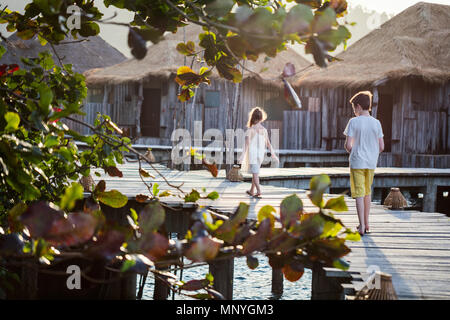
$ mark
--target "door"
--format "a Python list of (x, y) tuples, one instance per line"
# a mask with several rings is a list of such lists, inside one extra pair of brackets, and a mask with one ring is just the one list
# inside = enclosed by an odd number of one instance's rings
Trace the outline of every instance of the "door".
[(142, 136), (151, 137), (160, 137), (160, 120), (161, 98), (161, 89), (150, 89), (144, 88), (143, 92), (144, 96), (144, 100), (142, 105), (140, 122), (141, 132)]
[(381, 123), (384, 135), (385, 148), (385, 152), (391, 152), (392, 142), (392, 130), (393, 108), (393, 96), (389, 94), (380, 94), (377, 113), (377, 118)]

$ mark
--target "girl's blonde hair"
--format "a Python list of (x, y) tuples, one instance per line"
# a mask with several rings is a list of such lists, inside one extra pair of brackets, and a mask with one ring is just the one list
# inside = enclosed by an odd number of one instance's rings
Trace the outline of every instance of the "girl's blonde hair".
[(254, 107), (249, 113), (248, 121), (247, 126), (249, 128), (258, 123), (266, 120), (267, 119), (267, 115), (265, 111), (259, 107)]

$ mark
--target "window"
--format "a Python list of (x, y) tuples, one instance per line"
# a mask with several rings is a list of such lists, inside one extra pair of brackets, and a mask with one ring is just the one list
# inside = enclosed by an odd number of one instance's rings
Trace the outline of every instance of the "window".
[(93, 89), (88, 89), (88, 102), (97, 103), (102, 103), (103, 101), (103, 89), (99, 88), (91, 88)]
[(207, 90), (205, 93), (205, 104), (204, 102), (205, 107), (216, 108), (220, 107), (220, 92), (218, 91)]

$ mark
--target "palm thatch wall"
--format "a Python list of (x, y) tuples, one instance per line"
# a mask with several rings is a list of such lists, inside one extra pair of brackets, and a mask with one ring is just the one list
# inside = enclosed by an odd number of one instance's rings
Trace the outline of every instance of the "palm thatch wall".
[[(174, 129), (182, 127), (193, 130), (195, 121), (203, 121), (203, 132), (214, 127), (224, 133), (226, 128), (245, 128), (248, 112), (255, 106), (263, 107), (270, 115), (266, 125), (269, 129), (279, 129), (281, 137), (283, 130), (283, 110), (290, 111), (291, 107), (284, 98), (284, 89), (280, 76), (287, 62), (295, 65), (298, 72), (311, 64), (291, 49), (282, 52), (275, 58), (262, 57), (256, 62), (245, 62), (244, 81), (238, 85), (222, 79), (214, 72), (211, 78), (211, 85), (201, 85), (196, 92), (195, 97), (183, 105), (177, 99), (178, 86), (174, 80), (178, 67), (185, 65), (191, 66), (197, 72), (202, 65), (191, 57), (185, 57), (176, 51), (177, 44), (184, 41), (193, 41), (198, 44), (198, 34), (202, 32), (200, 27), (190, 25), (173, 34), (169, 34), (164, 41), (149, 47), (146, 57), (141, 60), (131, 59), (107, 68), (89, 70), (85, 73), (90, 95), (85, 111), (97, 110), (102, 105), (104, 109), (108, 108), (116, 122), (123, 127), (128, 128), (133, 136), (139, 137), (137, 143), (171, 145), (171, 135)], [(149, 125), (159, 127), (158, 131), (146, 129)], [(153, 93), (153, 102), (149, 101)], [(156, 107), (151, 103), (161, 105)]]
[(405, 10), (354, 44), (349, 49), (338, 56), (341, 61), (332, 62), (327, 69), (311, 67), (300, 73), (295, 85), (300, 95), (320, 98), (322, 120), (321, 145), (322, 149), (343, 149), (345, 139), (343, 132), (348, 121), (353, 115), (349, 100), (357, 91), (370, 90), (374, 93), (374, 98), (372, 114), (382, 122), (387, 150), (380, 158), (379, 166), (428, 167), (450, 167), (450, 159), (450, 6), (426, 3), (421, 2)]

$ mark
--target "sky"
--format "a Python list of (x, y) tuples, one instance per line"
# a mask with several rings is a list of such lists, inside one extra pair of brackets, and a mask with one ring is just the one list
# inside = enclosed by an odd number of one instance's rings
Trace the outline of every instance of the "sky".
[[(370, 11), (385, 12), (390, 15), (397, 14), (420, 1), (412, 0), (348, 0), (350, 7), (360, 5)], [(101, 25), (101, 31), (100, 36), (128, 57), (130, 57), (130, 53), (127, 44), (127, 32), (124, 27), (108, 25)], [(121, 10), (114, 7), (106, 8), (103, 4), (103, 0), (95, 0), (95, 4), (99, 7), (100, 11), (104, 13), (105, 18), (113, 16), (114, 12), (118, 12), (118, 16), (112, 21), (123, 22), (130, 22), (133, 18), (133, 14), (125, 10)], [(26, 0), (0, 0), (0, 7), (2, 8), (7, 4), (9, 9), (22, 12), (25, 5), (32, 1)], [(450, 0), (427, 0), (426, 2), (445, 4), (450, 5)], [(7, 36), (4, 25), (0, 25), (0, 32)], [(295, 48), (298, 52), (301, 49)], [(354, 43), (357, 39), (353, 39)]]
[[(370, 10), (374, 10), (380, 12), (385, 12), (389, 14), (397, 14), (409, 7), (421, 1), (409, 0), (375, 0), (377, 1), (371, 0), (347, 0), (348, 3), (353, 6), (360, 5)], [(425, 2), (431, 3), (435, 3), (444, 4), (450, 5), (450, 0), (426, 0)]]

